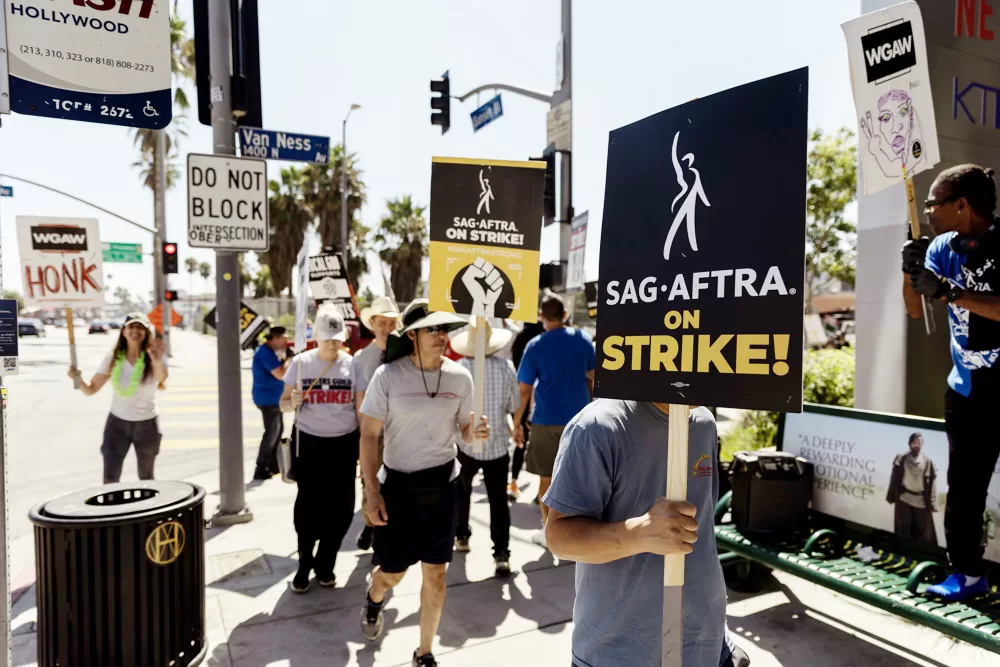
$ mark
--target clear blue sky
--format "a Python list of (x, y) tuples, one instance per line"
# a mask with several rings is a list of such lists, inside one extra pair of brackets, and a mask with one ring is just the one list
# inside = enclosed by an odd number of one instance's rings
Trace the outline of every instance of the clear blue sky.
[[(340, 142), (341, 121), (352, 102), (362, 105), (348, 124), (348, 150), (359, 154), (369, 201), (361, 214), (366, 225), (377, 226), (387, 198), (409, 193), (422, 205), (429, 201), (430, 158), (435, 155), (511, 159), (539, 156), (545, 145), (545, 103), (503, 93), (504, 116), (475, 134), (468, 116), (476, 104), (452, 102), (452, 129), (442, 137), (438, 127), (430, 125), (429, 80), (450, 69), (453, 94), (461, 94), (481, 84), (501, 82), (550, 93), (555, 85), (555, 50), (560, 31), (559, 0), (427, 0), (260, 2), (264, 123), (266, 128), (327, 135)], [(574, 204), (577, 212), (591, 211), (587, 259), (588, 280), (597, 277), (608, 131), (699, 96), (802, 66), (810, 66), (810, 125), (827, 129), (855, 125), (847, 56), (840, 24), (859, 14), (860, 0), (721, 0), (701, 2), (619, 0), (574, 3), (573, 34)], [(124, 128), (15, 115), (3, 117), (0, 132), (0, 170), (64, 189), (152, 226), (152, 193), (140, 186), (130, 132)], [(16, 197), (0, 199), (4, 287), (20, 290), (15, 215), (98, 217), (103, 241), (140, 242), (149, 250), (151, 235), (71, 201), (25, 185), (13, 183)], [(191, 255), (214, 264), (213, 253), (186, 247), (186, 187), (182, 181), (167, 197), (168, 234), (180, 243), (182, 261)], [(148, 293), (152, 284), (152, 263), (141, 265), (105, 265), (111, 287), (124, 284), (134, 293)], [(210, 130), (190, 117), (181, 152), (211, 152)], [(543, 234), (542, 261), (554, 260), (558, 249), (555, 227)], [(188, 289), (188, 275), (173, 276), (172, 287)], [(181, 13), (190, 17), (191, 0), (180, 0)], [(290, 163), (270, 162), (271, 177)], [(194, 278), (193, 289), (202, 291), (201, 278)], [(381, 281), (370, 282), (376, 293), (381, 293)]]

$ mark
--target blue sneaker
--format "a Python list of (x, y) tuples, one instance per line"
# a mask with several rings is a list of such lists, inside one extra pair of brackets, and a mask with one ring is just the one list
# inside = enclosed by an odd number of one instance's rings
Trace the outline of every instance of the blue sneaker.
[(944, 582), (928, 587), (926, 593), (934, 595), (951, 602), (961, 601), (967, 598), (988, 593), (991, 589), (985, 576), (980, 577), (976, 583), (970, 585), (966, 584), (966, 576), (956, 573), (949, 576)]

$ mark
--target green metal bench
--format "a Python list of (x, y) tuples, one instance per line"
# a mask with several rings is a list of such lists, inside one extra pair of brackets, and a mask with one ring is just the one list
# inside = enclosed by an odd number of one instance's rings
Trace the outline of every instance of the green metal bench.
[[(948, 604), (924, 594), (929, 580), (938, 581), (944, 578), (944, 569), (938, 561), (924, 559), (921, 554), (904, 553), (888, 534), (872, 531), (813, 512), (811, 516), (813, 527), (810, 533), (769, 543), (749, 539), (740, 533), (733, 524), (724, 521), (729, 510), (731, 493), (726, 493), (716, 506), (715, 531), (720, 551), (720, 561), (727, 566), (753, 562), (794, 575), (948, 635), (1000, 654), (1000, 596), (995, 587), (991, 594), (963, 603)], [(858, 546), (870, 546), (879, 556), (877, 560), (865, 564), (856, 554)]]

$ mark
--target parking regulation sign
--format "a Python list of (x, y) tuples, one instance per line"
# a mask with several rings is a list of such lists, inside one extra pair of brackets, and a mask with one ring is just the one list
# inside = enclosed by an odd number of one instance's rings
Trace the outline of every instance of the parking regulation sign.
[(241, 251), (266, 251), (269, 246), (268, 199), (266, 165), (264, 160), (223, 155), (189, 154), (187, 165), (188, 203), (188, 243), (191, 247)]
[(60, 0), (56, 2), (41, 0), (15, 0), (6, 2), (5, 16), (8, 41), (10, 106), (16, 113), (151, 129), (164, 129), (172, 121), (169, 4), (152, 0)]

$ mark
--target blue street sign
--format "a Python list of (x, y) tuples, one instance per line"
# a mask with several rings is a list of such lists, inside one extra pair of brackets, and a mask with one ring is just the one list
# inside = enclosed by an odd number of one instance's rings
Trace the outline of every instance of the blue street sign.
[(240, 127), (238, 132), (241, 155), (247, 157), (328, 164), (330, 138), (245, 127)]
[(499, 117), (503, 115), (502, 102), (499, 94), (482, 106), (471, 113), (471, 118), (474, 131), (477, 131)]
[(13, 186), (0, 185), (0, 197), (13, 197)]

